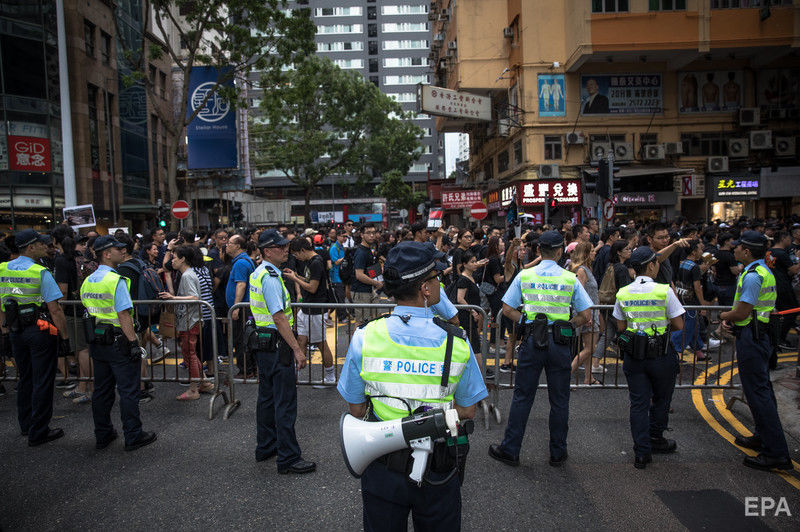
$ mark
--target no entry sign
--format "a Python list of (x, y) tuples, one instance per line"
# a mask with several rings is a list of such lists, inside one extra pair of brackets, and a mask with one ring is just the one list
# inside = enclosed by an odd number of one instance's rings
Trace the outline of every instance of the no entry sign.
[(190, 210), (189, 205), (186, 201), (182, 200), (178, 200), (172, 205), (171, 212), (174, 217), (178, 219), (184, 219), (188, 217)]
[(475, 202), (471, 207), (470, 211), (470, 215), (474, 218), (478, 220), (482, 220), (487, 217), (488, 213), (487, 206), (482, 202)]

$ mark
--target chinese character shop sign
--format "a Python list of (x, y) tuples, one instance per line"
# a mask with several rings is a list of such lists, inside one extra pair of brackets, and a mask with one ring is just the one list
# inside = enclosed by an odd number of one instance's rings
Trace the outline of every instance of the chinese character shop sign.
[(451, 90), (429, 85), (418, 85), (418, 93), (419, 111), (433, 115), (460, 118), (473, 121), (491, 121), (492, 114), (491, 103), (491, 98), (486, 96), (458, 91)]
[(33, 172), (49, 172), (51, 169), (50, 145), (49, 139), (32, 137), (18, 136), (8, 136), (9, 166), (10, 170)]
[(757, 199), (759, 196), (759, 176), (751, 175), (742, 175), (740, 176), (724, 176), (716, 177), (712, 185), (712, 199), (719, 201), (736, 201)]
[(519, 185), (518, 197), (522, 206), (537, 205), (543, 205), (547, 197), (557, 199), (560, 205), (581, 205), (581, 193), (580, 180), (539, 180), (535, 181), (520, 182)]
[(480, 191), (476, 190), (448, 191), (443, 190), (441, 198), (443, 209), (453, 209), (470, 208), (474, 203), (482, 201), (482, 196)]

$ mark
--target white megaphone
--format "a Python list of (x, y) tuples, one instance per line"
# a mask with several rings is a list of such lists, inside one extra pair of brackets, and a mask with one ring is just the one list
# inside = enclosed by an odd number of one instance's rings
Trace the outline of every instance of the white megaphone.
[(420, 486), (427, 465), (428, 459), (433, 450), (434, 442), (451, 436), (458, 437), (459, 419), (455, 409), (434, 409), (429, 411), (396, 420), (377, 422), (369, 422), (363, 421), (347, 413), (343, 414), (340, 420), (340, 436), (342, 451), (346, 466), (354, 477), (359, 478), (370, 463), (379, 457), (408, 447), (412, 448), (413, 467), (409, 477)]

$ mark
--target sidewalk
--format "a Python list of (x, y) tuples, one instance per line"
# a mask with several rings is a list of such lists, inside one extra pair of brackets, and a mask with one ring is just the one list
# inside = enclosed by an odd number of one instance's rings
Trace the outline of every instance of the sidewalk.
[(771, 377), (778, 407), (779, 415), (784, 431), (790, 437), (787, 438), (790, 450), (800, 449), (800, 369), (797, 365), (796, 357), (790, 362), (784, 362), (780, 364), (780, 369), (772, 372)]

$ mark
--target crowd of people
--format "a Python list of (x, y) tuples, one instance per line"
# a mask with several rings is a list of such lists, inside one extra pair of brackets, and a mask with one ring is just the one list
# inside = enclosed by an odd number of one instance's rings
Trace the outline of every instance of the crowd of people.
[[(527, 224), (518, 229), (485, 225), (429, 229), (424, 220), (390, 230), (376, 224), (336, 224), (302, 228), (281, 224), (276, 229), (291, 243), (288, 258), (282, 267), (283, 277), (293, 303), (374, 303), (389, 301), (383, 289), (382, 267), (390, 250), (400, 241), (433, 242), (449, 264), (442, 278), (443, 294), (454, 304), (483, 308), (490, 321), (489, 353), (502, 355), (499, 372), (514, 371), (515, 324), (502, 314), (502, 298), (512, 280), (523, 270), (541, 261), (536, 242), (544, 230), (555, 229), (563, 235), (566, 246), (559, 265), (575, 273), (594, 304), (613, 305), (615, 293), (636, 277), (627, 262), (633, 249), (645, 244), (658, 254), (661, 265), (656, 282), (672, 284), (683, 305), (731, 305), (741, 265), (733, 258), (732, 243), (745, 229), (759, 231), (771, 240), (767, 260), (778, 284), (776, 310), (796, 309), (800, 285), (800, 217), (781, 220), (742, 219), (693, 224), (680, 216), (671, 222), (620, 221), (601, 230), (596, 218), (577, 225), (566, 219), (555, 227)], [(234, 310), (232, 324), (211, 323), (211, 306), (218, 318), (227, 316), (229, 307), (249, 301), (248, 278), (262, 261), (256, 244), (263, 228), (168, 231), (158, 228), (132, 237), (119, 229), (114, 237), (127, 246), (119, 272), (129, 279), (132, 299), (201, 300), (209, 305), (178, 305), (175, 324), (177, 344), (192, 381), (180, 400), (196, 400), (204, 389), (201, 378), (213, 376), (212, 335), (217, 334), (217, 356), (227, 357), (227, 326), (233, 328), (235, 360), (241, 379), (256, 379), (256, 361), (242, 349), (247, 313)], [(55, 228), (42, 264), (51, 271), (66, 300), (77, 300), (82, 281), (98, 267), (91, 247), (99, 233), (76, 234), (64, 224)], [(324, 333), (334, 322), (358, 324), (379, 314), (377, 310), (356, 307), (330, 312), (320, 307), (298, 309), (296, 324), (301, 348), (320, 349), (324, 368), (323, 384), (335, 383), (334, 355)], [(65, 397), (79, 404), (91, 402), (92, 381), (69, 379), (69, 372), (85, 377), (91, 374), (88, 348), (78, 322), (83, 309), (74, 304), (65, 308), (68, 329), (73, 332), (73, 357), (59, 360), (59, 384)], [(578, 329), (580, 340), (571, 371), (582, 374), (584, 384), (595, 384), (604, 371), (601, 361), (615, 331), (607, 312), (592, 311), (592, 321)], [(702, 362), (723, 339), (716, 331), (705, 311), (688, 310), (685, 330), (672, 334), (675, 350)], [(142, 313), (139, 333), (151, 352), (151, 365), (170, 355), (167, 345), (158, 334), (159, 310)], [(467, 330), (474, 352), (479, 352), (483, 313), (462, 309), (452, 320)], [(17, 256), (12, 235), (0, 243), (0, 263)], [(783, 319), (778, 349), (788, 349), (787, 338), (795, 319)], [(152, 400), (152, 382), (142, 381), (141, 401)]]

